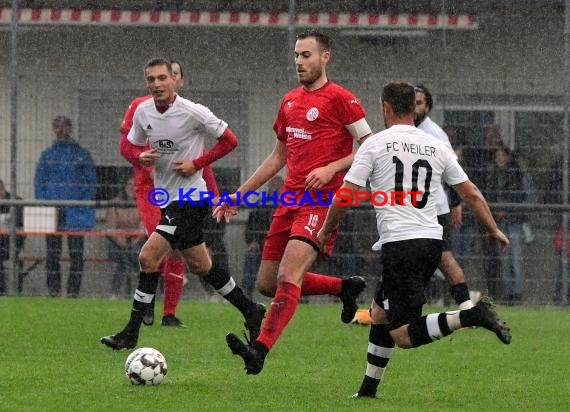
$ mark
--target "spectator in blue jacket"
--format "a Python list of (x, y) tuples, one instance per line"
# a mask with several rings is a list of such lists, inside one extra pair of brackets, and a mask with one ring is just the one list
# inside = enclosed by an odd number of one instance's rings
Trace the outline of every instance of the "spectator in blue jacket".
[[(42, 153), (37, 164), (34, 184), (36, 199), (47, 200), (95, 200), (96, 188), (96, 175), (95, 166), (90, 153), (71, 137), (72, 123), (68, 117), (58, 116), (52, 121), (52, 126), (56, 139), (51, 146)], [(91, 207), (58, 207), (57, 220), (57, 230), (69, 232), (91, 230), (95, 224), (95, 209)], [(60, 262), (62, 251), (62, 235), (47, 235), (46, 240), (47, 252), (46, 263), (48, 292), (53, 297), (59, 296), (61, 291), (61, 273)], [(68, 247), (70, 258), (70, 272), (67, 285), (67, 296), (76, 298), (79, 294), (83, 270), (84, 236), (80, 235), (67, 235)]]

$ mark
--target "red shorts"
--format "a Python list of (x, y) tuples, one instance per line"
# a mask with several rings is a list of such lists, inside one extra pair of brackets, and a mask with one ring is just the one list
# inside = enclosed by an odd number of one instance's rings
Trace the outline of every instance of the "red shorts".
[(154, 187), (153, 183), (151, 182), (144, 184), (140, 183), (135, 187), (137, 206), (141, 220), (144, 226), (147, 236), (149, 236), (153, 233), (161, 218), (161, 212), (159, 207), (152, 204), (148, 201), (148, 194)]
[[(280, 260), (283, 256), (286, 245), (290, 239), (300, 239), (308, 243), (317, 249), (317, 235), (321, 228), (325, 220), (328, 210), (328, 206), (302, 206), (298, 207), (281, 205), (277, 209), (274, 214), (268, 233), (264, 242), (264, 246), (262, 256), (263, 260)], [(323, 255), (331, 256), (337, 236), (337, 230), (335, 230), (325, 248)]]

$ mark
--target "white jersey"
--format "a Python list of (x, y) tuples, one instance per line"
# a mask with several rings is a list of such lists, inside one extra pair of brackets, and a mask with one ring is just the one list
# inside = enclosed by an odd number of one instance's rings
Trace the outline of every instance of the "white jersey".
[(206, 138), (217, 139), (223, 134), (227, 127), (227, 123), (216, 117), (207, 107), (178, 96), (165, 113), (158, 112), (153, 99), (149, 99), (141, 103), (135, 111), (133, 119), (133, 125), (128, 134), (128, 140), (135, 145), (144, 146), (148, 143), (152, 149), (156, 149), (160, 156), (155, 162), (154, 188), (161, 188), (167, 190), (171, 201), (179, 200), (179, 190), (183, 189), (185, 194), (190, 189), (196, 189), (190, 196), (193, 200), (200, 200), (200, 192), (206, 191), (206, 184), (202, 176), (202, 170), (198, 171), (189, 177), (184, 177), (177, 173), (173, 169), (175, 161), (192, 160), (201, 156), (204, 152), (206, 145)]
[[(417, 127), (427, 133), (436, 138), (442, 142), (452, 151), (454, 151), (450, 143), (447, 134), (436, 123), (426, 116), (425, 118)], [(449, 202), (446, 191), (442, 185), (436, 189), (434, 187), (434, 192), (436, 196), (436, 201), (437, 215), (439, 216), (445, 214), (450, 213)]]
[(378, 231), (380, 238), (376, 246), (391, 242), (419, 238), (442, 239), (442, 228), (437, 222), (436, 200), (432, 192), (433, 188), (439, 186), (443, 180), (452, 186), (469, 180), (459, 164), (454, 153), (438, 140), (413, 126), (407, 125), (395, 125), (368, 138), (358, 150), (351, 167), (344, 180), (365, 188), (368, 179), (372, 193), (397, 193), (415, 191), (422, 192), (416, 198), (418, 202), (413, 207), (411, 194), (405, 197), (405, 206), (393, 205), (375, 206)]

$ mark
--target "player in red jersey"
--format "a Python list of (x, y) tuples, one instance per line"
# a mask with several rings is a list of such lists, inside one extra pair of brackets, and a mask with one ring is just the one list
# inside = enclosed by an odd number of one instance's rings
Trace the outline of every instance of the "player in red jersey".
[[(133, 99), (124, 116), (120, 131), (121, 135), (120, 148), (121, 155), (134, 166), (135, 174), (135, 188), (137, 205), (139, 213), (147, 234), (153, 233), (161, 217), (160, 208), (148, 202), (148, 194), (154, 188), (153, 173), (153, 167), (142, 165), (139, 160), (138, 153), (134, 153), (132, 145), (128, 144), (127, 135), (132, 126), (134, 112), (141, 103), (151, 98), (151, 94)], [(180, 300), (184, 284), (185, 262), (178, 251), (174, 251), (172, 255), (165, 259), (162, 270), (164, 285), (164, 304), (161, 325), (183, 327), (185, 326), (176, 316), (176, 308)], [(176, 92), (182, 88), (184, 79), (182, 68), (178, 62), (171, 60), (173, 76), (175, 82)], [(204, 168), (203, 177), (206, 182), (209, 191), (218, 194), (218, 189), (210, 164)], [(154, 322), (154, 300), (143, 319), (143, 324), (150, 325)]]
[[(341, 319), (346, 324), (353, 319), (357, 309), (356, 297), (365, 287), (364, 279), (356, 275), (346, 279), (307, 272), (318, 256), (317, 235), (327, 214), (326, 203), (343, 183), (343, 176), (352, 163), (354, 140), (361, 141), (372, 133), (365, 119), (365, 112), (357, 98), (348, 90), (328, 80), (325, 69), (331, 55), (329, 38), (318, 31), (310, 30), (298, 35), (295, 47), (295, 63), (300, 86), (290, 91), (283, 97), (274, 126), (277, 137), (275, 148), (254, 173), (237, 191), (243, 193), (259, 188), (287, 165), (287, 175), (282, 191), (296, 192), (297, 206), (281, 204), (275, 212), (264, 245), (257, 283), (258, 290), (265, 295), (274, 297), (260, 335), (255, 341), (244, 343), (232, 332), (225, 338), (233, 353), (242, 357), (248, 374), (258, 374), (262, 370), (265, 358), (294, 314), (301, 296), (329, 294), (339, 296), (343, 304)], [(237, 213), (237, 207), (227, 203), (214, 209), (214, 215), (219, 219)], [(334, 236), (323, 252), (330, 256), (334, 244)], [(301, 199), (308, 196), (314, 201), (299, 205)]]

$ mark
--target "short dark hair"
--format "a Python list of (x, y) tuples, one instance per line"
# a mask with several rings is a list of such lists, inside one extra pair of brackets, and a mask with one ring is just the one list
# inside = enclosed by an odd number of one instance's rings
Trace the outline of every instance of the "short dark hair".
[(71, 129), (72, 127), (72, 122), (70, 118), (66, 116), (60, 115), (56, 117), (55, 117), (52, 122), (52, 125), (55, 125), (55, 123), (59, 123), (60, 122)]
[(331, 39), (326, 35), (319, 31), (315, 29), (307, 29), (297, 35), (296, 38), (297, 40), (301, 40), (306, 38), (313, 37), (315, 38), (319, 46), (320, 52), (327, 51), (331, 51)]
[(415, 91), (418, 92), (425, 94), (426, 104), (428, 106), (430, 111), (432, 110), (433, 106), (433, 99), (431, 94), (427, 88), (424, 85), (420, 84), (415, 86)]
[(392, 82), (384, 86), (381, 98), (382, 102), (387, 102), (391, 104), (396, 115), (403, 115), (412, 114), (415, 109), (415, 89), (411, 84), (404, 82)]
[(163, 66), (163, 65), (167, 67), (169, 73), (172, 74), (172, 68), (171, 61), (163, 58), (151, 58), (146, 64), (144, 68), (145, 73), (146, 75), (146, 69), (157, 66)]
[(171, 67), (174, 64), (178, 64), (178, 65), (180, 69), (180, 77), (183, 78), (184, 78), (184, 75), (183, 68), (180, 62), (176, 60), (170, 60)]

